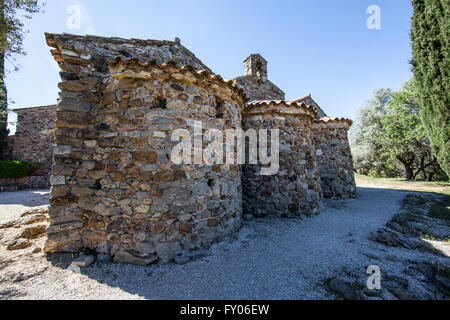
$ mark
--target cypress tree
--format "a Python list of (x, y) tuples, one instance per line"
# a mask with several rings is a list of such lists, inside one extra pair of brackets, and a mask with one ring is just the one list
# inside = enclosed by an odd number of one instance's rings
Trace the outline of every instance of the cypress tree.
[(450, 25), (450, 0), (412, 0), (413, 10), (411, 35), (412, 47), (412, 66), (415, 78), (418, 86), (421, 117), (431, 143), (434, 152), (443, 170), (450, 178), (450, 126), (449, 122), (450, 114)]

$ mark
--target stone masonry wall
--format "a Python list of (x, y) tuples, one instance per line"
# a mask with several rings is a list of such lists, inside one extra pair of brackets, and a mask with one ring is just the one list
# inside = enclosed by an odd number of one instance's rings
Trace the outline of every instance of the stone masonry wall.
[[(103, 88), (112, 80), (106, 60), (121, 56), (129, 58), (133, 57), (143, 60), (155, 59), (160, 63), (171, 60), (180, 65), (191, 64), (196, 70), (205, 69), (204, 65), (189, 51), (177, 42), (149, 40), (127, 40), (119, 38), (107, 38), (90, 36), (86, 37), (66, 34), (46, 34), (47, 45), (54, 48), (51, 51), (61, 70), (60, 75), (63, 81), (59, 85), (60, 91), (55, 126), (55, 135), (54, 164), (52, 169), (50, 207), (51, 226), (47, 229), (48, 237), (46, 252), (81, 252), (85, 247), (82, 236), (82, 231), (86, 226), (87, 220), (84, 207), (96, 206), (92, 190), (98, 187), (97, 179), (93, 177), (77, 176), (87, 170), (96, 170), (101, 171), (105, 169), (101, 159), (94, 159), (87, 151), (98, 137), (99, 132), (104, 126), (94, 127), (92, 113), (94, 106), (108, 105), (116, 100), (114, 95), (102, 95)], [(94, 234), (104, 235), (97, 230)]]
[(43, 165), (35, 169), (30, 177), (26, 177), (19, 179), (2, 179), (0, 182), (0, 189), (4, 191), (8, 190), (11, 191), (22, 189), (42, 189), (50, 187), (49, 177), (53, 161), (54, 129), (54, 124), (56, 116), (56, 105), (18, 109), (14, 110), (18, 115), (16, 130), (15, 135), (8, 136), (7, 145), (6, 160), (17, 160), (32, 163), (39, 163)]
[(265, 101), (261, 102), (255, 101), (247, 105), (243, 115), (243, 129), (280, 129), (280, 168), (278, 174), (269, 176), (260, 176), (261, 165), (244, 165), (243, 172), (243, 194), (244, 214), (249, 214), (260, 217), (261, 216), (274, 215), (282, 217), (290, 217), (304, 215), (316, 215), (321, 211), (322, 202), (319, 173), (316, 163), (316, 158), (312, 135), (312, 123), (317, 111), (303, 104), (275, 101)]
[[(60, 100), (56, 108), (54, 162), (52, 169), (48, 235), (45, 251), (49, 253), (92, 251), (118, 262), (147, 265), (155, 261), (181, 260), (196, 249), (205, 248), (237, 230), (241, 225), (243, 212), (256, 216), (275, 215), (283, 217), (318, 214), (321, 210), (323, 181), (327, 183), (325, 192), (341, 196), (352, 192), (350, 169), (351, 157), (345, 129), (325, 121), (314, 123), (317, 113), (316, 109), (303, 103), (282, 101), (285, 94), (267, 79), (267, 62), (259, 55), (252, 55), (245, 60), (245, 75), (228, 82), (215, 75), (178, 41), (143, 40), (46, 34), (48, 45), (54, 48), (52, 52), (61, 69)], [(202, 134), (209, 128), (220, 129), (280, 129), (280, 170), (275, 176), (260, 176), (261, 165), (237, 165), (175, 164), (170, 158), (172, 150), (179, 142), (170, 141), (174, 129), (183, 129), (198, 141), (194, 127), (199, 122), (203, 127)], [(336, 180), (321, 179), (334, 174)], [(344, 170), (339, 169), (340, 161), (345, 161)], [(264, 99), (245, 104), (246, 100)], [(208, 144), (203, 140), (203, 150)]]
[(240, 127), (240, 111), (244, 99), (241, 92), (217, 76), (211, 77), (208, 71), (197, 72), (194, 67), (180, 68), (176, 61), (159, 64), (157, 60), (141, 63), (136, 59), (111, 61), (106, 73), (101, 74), (89, 65), (78, 68), (83, 51), (75, 51), (73, 44), (63, 50), (70, 50), (61, 56), (60, 66), (80, 73), (67, 76), (78, 80), (66, 80), (60, 83), (61, 92), (56, 125), (55, 165), (53, 169), (50, 209), (51, 224), (48, 230), (47, 252), (93, 250), (100, 254), (113, 257), (114, 261), (138, 264), (148, 264), (157, 260), (168, 261), (191, 250), (207, 247), (240, 227), (242, 213), (241, 174), (239, 166), (176, 165), (170, 161), (170, 151), (175, 144), (169, 138), (174, 129), (184, 128), (192, 131), (193, 120), (201, 121), (205, 128), (213, 127), (220, 129)]
[(348, 131), (352, 124), (352, 120), (341, 118), (329, 118), (325, 117), (315, 121), (313, 125), (313, 134), (317, 157), (317, 161), (319, 168), (323, 193), (325, 198), (344, 198), (356, 196), (356, 187), (354, 177), (354, 172), (352, 156), (349, 144), (348, 135)]
[(56, 105), (36, 107), (31, 108), (15, 109), (14, 112), (18, 114), (16, 131), (11, 148), (12, 152), (11, 158), (15, 160), (44, 163), (50, 171), (53, 155), (54, 131), (54, 124), (56, 116)]

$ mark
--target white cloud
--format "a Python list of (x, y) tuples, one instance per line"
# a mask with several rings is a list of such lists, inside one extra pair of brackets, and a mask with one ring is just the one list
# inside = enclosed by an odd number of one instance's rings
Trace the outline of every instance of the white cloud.
[(83, 34), (96, 34), (97, 32), (93, 22), (94, 21), (89, 11), (86, 7), (81, 0), (76, 0), (68, 6), (68, 9), (74, 6), (80, 8), (77, 10), (70, 10), (70, 15), (66, 18), (72, 20), (77, 17), (73, 15), (80, 14), (79, 20), (80, 18), (79, 24), (75, 22), (75, 24), (71, 22), (71, 25), (74, 25), (79, 28), (79, 33)]

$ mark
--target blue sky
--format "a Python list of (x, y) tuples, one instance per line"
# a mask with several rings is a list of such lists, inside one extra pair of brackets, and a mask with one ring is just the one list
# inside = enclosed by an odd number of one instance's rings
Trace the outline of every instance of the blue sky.
[[(45, 42), (44, 32), (87, 34), (132, 38), (173, 40), (175, 36), (181, 38), (182, 43), (215, 72), (229, 79), (243, 74), (242, 60), (251, 53), (259, 53), (268, 60), (269, 79), (286, 92), (286, 99), (292, 99), (309, 93), (330, 116), (343, 116), (355, 119), (357, 109), (362, 106), (376, 88), (385, 87), (396, 89), (412, 76), (408, 62), (411, 57), (409, 34), (412, 9), (409, 0), (280, 0), (276, 1), (238, 0), (173, 0), (169, 1), (139, 0), (122, 1), (118, 0), (47, 0), (45, 12), (26, 22), (26, 28), (30, 31), (24, 42), (24, 48), (28, 55), (17, 59), (22, 68), (19, 72), (9, 74), (6, 80), (9, 98), (16, 102), (9, 107), (18, 108), (51, 104), (56, 102), (59, 81), (58, 68)], [(377, 5), (381, 10), (381, 30), (369, 30), (365, 24), (369, 16), (366, 11), (370, 5)], [(81, 7), (81, 28), (73, 31), (66, 25), (70, 14), (66, 11), (72, 4)], [(10, 120), (15, 122), (15, 116), (11, 115)]]

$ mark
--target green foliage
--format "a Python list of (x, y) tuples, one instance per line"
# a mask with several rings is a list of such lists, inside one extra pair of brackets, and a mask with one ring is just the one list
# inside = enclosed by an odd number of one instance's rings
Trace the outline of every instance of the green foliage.
[(37, 171), (41, 169), (45, 166), (45, 164), (37, 162), (31, 162), (33, 163), (29, 163), (29, 174), (31, 175)]
[(19, 161), (0, 161), (0, 178), (20, 178), (28, 176), (30, 172), (30, 167), (28, 163)]
[(375, 177), (395, 177), (401, 174), (397, 164), (387, 156), (382, 154), (381, 150), (382, 146), (377, 140), (377, 135), (382, 129), (381, 120), (387, 112), (387, 104), (391, 99), (392, 89), (376, 89), (372, 98), (367, 101), (366, 105), (358, 110), (357, 120), (351, 132), (351, 144), (355, 169), (358, 173)]
[(0, 52), (3, 52), (7, 60), (13, 59), (15, 55), (24, 55), (23, 46), (23, 41), (27, 31), (23, 28), (24, 26), (23, 19), (31, 19), (32, 15), (41, 11), (44, 4), (40, 4), (38, 0), (0, 0)]
[(420, 118), (420, 114), (415, 85), (412, 80), (405, 84), (403, 88), (391, 95), (392, 99), (386, 106), (386, 113), (380, 120), (382, 130), (374, 137), (381, 146), (380, 154), (392, 160), (397, 159), (404, 165), (406, 178), (410, 180), (414, 179), (416, 175), (415, 171), (434, 160), (429, 146), (429, 142)]
[(443, 170), (450, 176), (450, 125), (449, 121), (450, 111), (450, 0), (412, 0), (413, 10), (411, 37), (412, 43), (412, 65), (418, 88), (421, 116), (434, 152)]
[(359, 110), (356, 130), (352, 144), (352, 150), (354, 154), (354, 164), (358, 173), (364, 174), (374, 177), (390, 177), (399, 176), (401, 172), (398, 167), (400, 163), (403, 167), (403, 172), (407, 180), (416, 179), (421, 172), (424, 180), (431, 180), (435, 178), (447, 180), (431, 150), (430, 143), (421, 119), (416, 82), (411, 80), (395, 93), (388, 89), (379, 89), (374, 92), (374, 98), (368, 101), (367, 105)]

